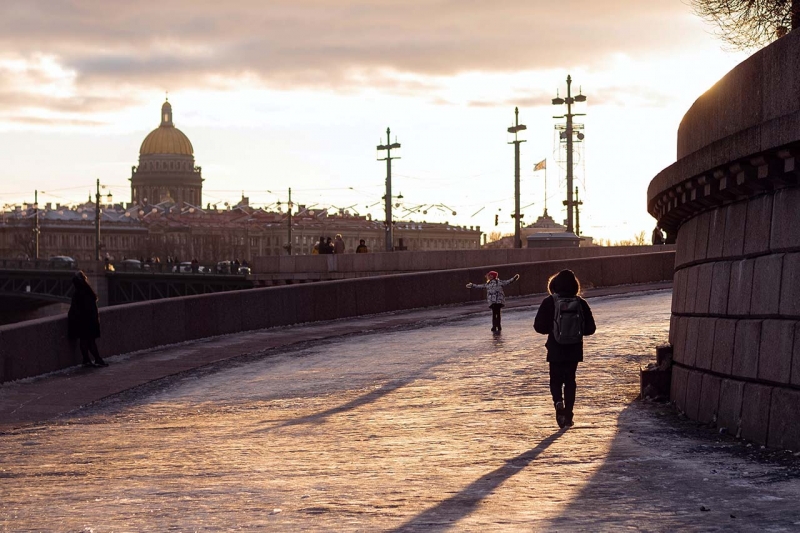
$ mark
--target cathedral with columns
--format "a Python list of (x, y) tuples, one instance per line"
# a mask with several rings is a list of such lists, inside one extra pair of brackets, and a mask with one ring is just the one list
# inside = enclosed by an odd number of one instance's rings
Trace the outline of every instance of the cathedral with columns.
[(131, 173), (131, 202), (135, 204), (158, 204), (164, 202), (172, 202), (179, 205), (187, 204), (198, 207), (202, 205), (202, 180), (201, 167), (195, 165), (192, 143), (186, 135), (174, 125), (172, 107), (168, 100), (161, 107), (160, 125), (146, 136), (140, 147), (138, 166), (133, 166)]

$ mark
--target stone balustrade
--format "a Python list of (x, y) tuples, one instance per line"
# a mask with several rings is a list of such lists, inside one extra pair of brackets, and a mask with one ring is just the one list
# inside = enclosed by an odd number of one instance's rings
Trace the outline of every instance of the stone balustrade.
[[(97, 343), (104, 357), (202, 338), (267, 328), (418, 308), (459, 304), (483, 300), (483, 291), (465, 289), (466, 282), (481, 282), (487, 270), (495, 269), (504, 280), (519, 272), (521, 279), (505, 289), (509, 297), (541, 293), (545, 291), (548, 278), (560, 269), (571, 267), (586, 287), (601, 287), (672, 280), (675, 251), (644, 254), (489, 266), (301, 284), (174, 298), (108, 307), (100, 310), (102, 336)], [(0, 383), (30, 377), (76, 365), (81, 359), (74, 342), (68, 341), (66, 315), (0, 326)]]

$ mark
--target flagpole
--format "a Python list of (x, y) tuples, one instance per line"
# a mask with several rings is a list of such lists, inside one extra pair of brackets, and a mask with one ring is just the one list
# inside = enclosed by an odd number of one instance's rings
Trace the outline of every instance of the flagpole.
[(546, 216), (547, 214), (547, 170), (546, 161), (545, 163), (545, 167), (544, 186), (544, 210)]

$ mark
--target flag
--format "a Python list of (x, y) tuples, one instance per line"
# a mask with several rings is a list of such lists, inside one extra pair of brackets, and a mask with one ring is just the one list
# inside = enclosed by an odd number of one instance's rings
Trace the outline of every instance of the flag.
[(535, 165), (533, 170), (534, 172), (546, 169), (546, 159), (544, 159)]

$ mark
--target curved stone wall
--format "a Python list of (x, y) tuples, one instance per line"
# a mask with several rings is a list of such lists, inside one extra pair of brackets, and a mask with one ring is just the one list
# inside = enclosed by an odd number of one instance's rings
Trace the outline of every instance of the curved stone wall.
[(794, 32), (741, 63), (695, 103), (683, 119), (678, 134), (678, 161), (654, 178), (648, 191), (648, 208), (677, 244), (670, 340), (675, 350), (671, 398), (690, 418), (717, 425), (750, 440), (771, 446), (800, 449), (800, 417), (795, 409), (800, 402), (800, 187), (797, 159), (800, 154), (800, 32)]

